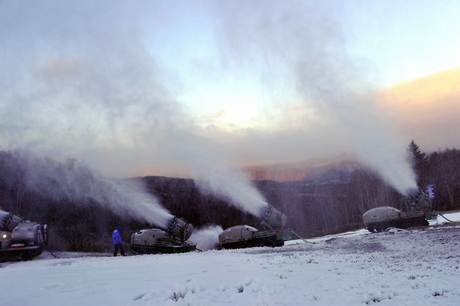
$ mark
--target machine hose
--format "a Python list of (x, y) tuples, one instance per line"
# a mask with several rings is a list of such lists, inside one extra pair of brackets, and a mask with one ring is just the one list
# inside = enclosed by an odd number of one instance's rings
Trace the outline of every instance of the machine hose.
[(302, 240), (306, 243), (317, 243), (315, 242), (311, 242), (306, 240), (299, 235), (295, 232), (292, 230), (291, 231), (291, 232)]
[(59, 258), (54, 254), (48, 249), (45, 250), (47, 251), (55, 258)]
[(193, 245), (189, 244), (188, 244), (184, 242), (184, 244), (186, 244), (191, 247), (197, 250), (198, 251), (202, 252), (204, 251), (200, 249)]
[(436, 212), (436, 213), (448, 221), (452, 223), (460, 223), (460, 222), (451, 220), (446, 217), (440, 213), (438, 212)]

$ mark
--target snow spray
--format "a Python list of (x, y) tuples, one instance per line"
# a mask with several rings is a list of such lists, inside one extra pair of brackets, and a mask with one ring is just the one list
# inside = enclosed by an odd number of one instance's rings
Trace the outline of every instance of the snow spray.
[(417, 191), (416, 175), (412, 166), (407, 145), (405, 145), (403, 140), (390, 130), (391, 122), (390, 118), (384, 115), (376, 106), (374, 98), (370, 95), (353, 95), (349, 97), (342, 98), (339, 104), (334, 98), (328, 101), (330, 109), (334, 109), (334, 115), (343, 127), (348, 129), (355, 146), (357, 154), (360, 159), (378, 172), (388, 184), (392, 186), (403, 195), (408, 196)]
[[(337, 126), (341, 133), (345, 133), (351, 150), (355, 150), (362, 161), (375, 168), (387, 182), (405, 195), (417, 188), (414, 172), (407, 158), (406, 145), (391, 132), (391, 127), (395, 124), (377, 107), (375, 94), (365, 95), (361, 93), (376, 92), (372, 81), (376, 79), (371, 69), (348, 54), (346, 40), (338, 18), (342, 9), (341, 5), (332, 6), (326, 2), (308, 1), (298, 1), (287, 7), (275, 1), (264, 2), (262, 7), (258, 1), (246, 1), (243, 3), (226, 2), (219, 7), (222, 23), (222, 42), (226, 43), (222, 50), (240, 64), (258, 65), (262, 79), (267, 75), (273, 75), (273, 68), (277, 71), (275, 86), (285, 86), (278, 89), (284, 92), (292, 90), (298, 94), (299, 103), (304, 103), (318, 122)], [(308, 120), (314, 121), (310, 117), (305, 119), (307, 124), (312, 124)], [(290, 85), (294, 88), (284, 88)]]
[(217, 225), (214, 225), (206, 227), (196, 230), (195, 231), (193, 235), (193, 241), (197, 243), (196, 247), (204, 251), (216, 248), (219, 244), (219, 242), (218, 235), (223, 232), (223, 230), (221, 226)]
[(268, 208), (268, 204), (261, 193), (253, 185), (248, 175), (240, 169), (228, 167), (208, 161), (206, 163), (194, 164), (192, 175), (198, 187), (205, 192), (210, 192), (221, 198), (229, 201), (229, 203), (240, 209), (250, 213), (258, 217), (262, 217), (263, 212)]
[(157, 199), (146, 191), (145, 187), (139, 179), (127, 179), (123, 180), (106, 178), (93, 171), (82, 162), (70, 160), (61, 163), (49, 158), (38, 158), (28, 151), (17, 150), (13, 152), (4, 153), (0, 156), (4, 165), (4, 170), (7, 177), (12, 178), (17, 177), (17, 181), (22, 182), (29, 190), (55, 200), (65, 200), (75, 203), (84, 203), (95, 202), (121, 216), (129, 216), (166, 229), (173, 215), (160, 205)]

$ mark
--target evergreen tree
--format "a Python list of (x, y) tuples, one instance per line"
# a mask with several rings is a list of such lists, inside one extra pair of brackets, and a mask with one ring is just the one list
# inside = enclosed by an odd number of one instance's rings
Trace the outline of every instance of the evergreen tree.
[(411, 159), (414, 170), (417, 176), (417, 186), (424, 186), (429, 183), (427, 182), (428, 176), (428, 159), (426, 153), (422, 152), (419, 146), (412, 140), (408, 147), (409, 155)]

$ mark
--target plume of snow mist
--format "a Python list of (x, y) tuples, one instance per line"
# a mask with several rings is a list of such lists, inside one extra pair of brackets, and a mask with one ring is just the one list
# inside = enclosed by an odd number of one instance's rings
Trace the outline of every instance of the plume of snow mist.
[(360, 146), (358, 153), (362, 160), (377, 170), (382, 176), (385, 181), (392, 186), (402, 194), (408, 196), (418, 189), (416, 181), (416, 176), (412, 167), (408, 159), (408, 154), (404, 151), (405, 147), (402, 143), (390, 142), (382, 144), (381, 141), (386, 138), (384, 137), (380, 139), (376, 139), (366, 142), (360, 142), (356, 145)]
[(288, 6), (276, 1), (264, 1), (264, 3), (249, 1), (224, 2), (220, 8), (223, 34), (222, 41), (226, 44), (222, 49), (240, 65), (246, 63), (252, 65), (256, 62), (261, 69), (261, 75), (272, 75), (271, 70), (276, 69), (278, 83), (290, 84), (297, 93), (321, 122), (332, 122), (341, 128), (341, 133), (347, 132), (347, 141), (353, 144), (362, 160), (375, 168), (384, 178), (389, 183), (405, 195), (416, 186), (415, 174), (407, 158), (404, 143), (399, 141), (391, 130), (393, 123), (377, 106), (375, 97), (369, 95), (365, 97), (361, 93), (372, 91), (374, 77), (368, 66), (347, 54), (345, 36), (341, 29), (339, 15), (342, 3), (326, 1), (290, 1)]
[(178, 160), (184, 161), (190, 168), (190, 173), (198, 188), (205, 193), (210, 193), (228, 202), (239, 209), (261, 218), (267, 210), (269, 205), (263, 196), (252, 183), (247, 173), (241, 169), (228, 166), (228, 156), (229, 152), (228, 147), (223, 144), (197, 135), (185, 134), (176, 139), (169, 144), (172, 146), (169, 151), (173, 152)]
[(361, 159), (380, 173), (384, 180), (405, 196), (409, 195), (417, 189), (416, 176), (410, 160), (409, 151), (401, 138), (398, 138), (396, 133), (392, 133), (389, 127), (391, 126), (390, 118), (378, 113), (378, 109), (374, 106), (372, 97), (356, 97), (347, 103), (349, 116), (342, 116), (344, 112), (337, 112), (336, 115), (344, 126), (348, 128), (354, 141), (358, 155)]
[(210, 192), (219, 197), (227, 200), (236, 207), (252, 214), (258, 217), (262, 217), (263, 209), (268, 207), (268, 204), (260, 192), (253, 185), (246, 173), (239, 169), (227, 167), (218, 164), (214, 164), (208, 160), (206, 163), (197, 163), (193, 164), (192, 175), (198, 187), (204, 191)]
[(154, 225), (166, 228), (173, 215), (160, 205), (156, 198), (147, 192), (141, 181), (133, 179), (127, 180), (112, 179), (103, 177), (91, 170), (84, 164), (75, 160), (71, 160), (61, 163), (49, 158), (44, 159), (34, 156), (31, 152), (21, 151), (1, 152), (0, 161), (4, 166), (4, 173), (7, 178), (17, 177), (16, 181), (24, 184), (29, 190), (55, 200), (64, 200), (78, 204), (83, 204), (91, 202), (95, 202), (121, 216), (129, 216), (138, 220), (147, 222)]
[(193, 235), (193, 240), (197, 243), (197, 247), (198, 249), (206, 251), (206, 250), (215, 249), (219, 244), (218, 235), (223, 232), (222, 226), (214, 225), (210, 226), (196, 230)]

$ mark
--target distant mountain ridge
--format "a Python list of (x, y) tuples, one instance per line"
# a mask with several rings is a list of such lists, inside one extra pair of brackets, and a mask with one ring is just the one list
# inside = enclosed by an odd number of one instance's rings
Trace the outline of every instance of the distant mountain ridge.
[(306, 180), (317, 180), (321, 181), (326, 180), (331, 180), (349, 177), (354, 170), (362, 168), (361, 164), (355, 161), (349, 160), (345, 160), (341, 161), (319, 162), (310, 162), (286, 164), (282, 164), (263, 166), (251, 166), (244, 168), (249, 174), (252, 180), (271, 180), (279, 182), (297, 181)]

